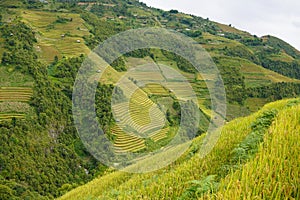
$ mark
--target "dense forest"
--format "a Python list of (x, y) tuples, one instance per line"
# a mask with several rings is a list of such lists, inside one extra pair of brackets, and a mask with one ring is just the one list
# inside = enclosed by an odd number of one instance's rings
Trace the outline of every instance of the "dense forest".
[[(36, 60), (37, 57), (33, 50), (33, 45), (36, 41), (33, 31), (23, 23), (18, 20), (13, 23), (1, 26), (2, 35), (5, 39), (5, 51), (2, 58), (2, 67), (6, 67), (7, 65), (14, 66), (15, 70), (19, 71), (33, 77), (34, 81), (34, 93), (29, 103), (34, 110), (34, 113), (24, 120), (14, 119), (10, 122), (2, 121), (0, 126), (1, 130), (1, 180), (2, 187), (1, 194), (7, 193), (11, 197), (23, 199), (30, 198), (42, 198), (42, 196), (55, 197), (61, 195), (64, 191), (74, 187), (79, 184), (92, 178), (94, 173), (101, 173), (101, 165), (86, 152), (77, 135), (72, 121), (71, 112), (71, 103), (72, 85), (77, 72), (74, 64), (80, 65), (82, 58), (65, 59), (53, 64), (53, 76), (57, 78), (63, 78), (58, 82), (54, 82), (50, 80), (47, 72), (47, 67)], [(84, 169), (89, 170), (88, 175)], [(12, 37), (9, 33), (15, 33)]]

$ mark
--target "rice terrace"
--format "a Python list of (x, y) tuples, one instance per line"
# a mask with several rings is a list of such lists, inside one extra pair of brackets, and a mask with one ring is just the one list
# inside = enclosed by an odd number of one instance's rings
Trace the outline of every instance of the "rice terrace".
[[(0, 200), (103, 200), (135, 200), (139, 199), (156, 200), (186, 200), (201, 199), (224, 200), (250, 200), (254, 199), (269, 200), (300, 200), (300, 49), (298, 19), (300, 19), (298, 1), (279, 2), (254, 0), (245, 4), (230, 0), (225, 2), (216, 0), (187, 2), (183, 0), (172, 1), (136, 0), (0, 0)], [(167, 37), (160, 37), (168, 32)]]

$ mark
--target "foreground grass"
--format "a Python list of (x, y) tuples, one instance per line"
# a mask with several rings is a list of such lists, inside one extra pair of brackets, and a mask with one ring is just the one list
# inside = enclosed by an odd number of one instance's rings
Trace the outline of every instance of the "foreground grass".
[[(208, 180), (215, 175), (221, 177), (220, 182), (219, 191), (207, 190), (207, 192), (218, 192), (214, 195), (206, 197), (208, 198), (229, 199), (252, 199), (256, 197), (263, 199), (268, 196), (280, 199), (291, 196), (299, 197), (299, 191), (296, 189), (299, 182), (299, 176), (297, 164), (299, 160), (299, 147), (297, 147), (297, 141), (299, 138), (299, 116), (300, 106), (287, 108), (287, 104), (292, 104), (287, 100), (266, 105), (262, 110), (248, 117), (235, 120), (226, 125), (222, 130), (222, 134), (217, 144), (210, 154), (202, 159), (195, 153), (201, 144), (202, 138), (197, 138), (187, 153), (170, 166), (155, 172), (144, 174), (130, 174), (123, 172), (116, 172), (110, 173), (76, 189), (68, 193), (59, 199), (150, 199), (177, 199), (185, 194), (193, 184), (192, 180)], [(227, 176), (226, 170), (220, 170), (225, 164), (230, 162), (230, 158), (234, 149), (245, 140), (251, 131), (251, 124), (263, 113), (273, 109), (280, 111), (278, 116), (265, 137), (265, 143), (259, 147), (259, 152), (256, 157), (248, 162), (243, 169)]]
[(221, 183), (220, 190), (216, 195), (209, 197), (212, 199), (300, 199), (300, 192), (299, 188), (300, 180), (300, 175), (299, 171), (300, 167), (300, 147), (298, 142), (300, 139), (300, 106), (289, 108), (280, 112), (265, 138), (264, 143), (260, 146), (259, 151), (256, 157), (245, 165), (239, 170), (226, 177)]

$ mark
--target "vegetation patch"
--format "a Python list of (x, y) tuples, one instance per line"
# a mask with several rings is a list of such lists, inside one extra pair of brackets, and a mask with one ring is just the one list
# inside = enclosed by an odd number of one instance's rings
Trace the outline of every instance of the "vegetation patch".
[(17, 102), (0, 102), (0, 113), (6, 113), (10, 112), (13, 113), (27, 113), (29, 111), (30, 107), (27, 103)]

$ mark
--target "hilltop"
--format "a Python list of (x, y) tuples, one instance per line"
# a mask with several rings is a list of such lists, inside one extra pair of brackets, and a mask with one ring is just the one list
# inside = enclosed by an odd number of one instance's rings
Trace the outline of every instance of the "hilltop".
[[(225, 130), (237, 131), (236, 141), (231, 144), (237, 144), (250, 130), (248, 126), (258, 114), (242, 120), (233, 120), (242, 116), (247, 116), (261, 109), (266, 103), (285, 98), (297, 97), (300, 93), (300, 52), (287, 43), (273, 36), (258, 37), (230, 26), (211, 21), (197, 16), (182, 13), (176, 10), (166, 11), (148, 7), (144, 4), (134, 0), (63, 1), (3, 0), (0, 4), (0, 131), (1, 142), (0, 161), (0, 198), (31, 199), (56, 198), (77, 187), (107, 173), (107, 180), (116, 180), (114, 187), (125, 180), (131, 180), (137, 185), (139, 176), (125, 175), (121, 172), (113, 172), (94, 158), (85, 147), (79, 137), (72, 117), (72, 95), (74, 82), (79, 68), (92, 50), (102, 42), (114, 35), (133, 28), (156, 27), (171, 29), (192, 38), (207, 51), (217, 66), (222, 76), (227, 94), (227, 115), (224, 119), (230, 123)], [(109, 139), (120, 152), (131, 152), (146, 153), (161, 148), (170, 142), (178, 129), (180, 121), (180, 102), (195, 109), (187, 111), (193, 115), (193, 110), (199, 110), (202, 119), (197, 128), (197, 137), (192, 148), (196, 149), (206, 131), (212, 115), (210, 97), (205, 81), (189, 62), (176, 54), (158, 49), (143, 49), (121, 56), (108, 67), (99, 81), (95, 102), (97, 118)], [(133, 120), (129, 123), (124, 112), (124, 104), (117, 102), (113, 108), (121, 114), (114, 120), (111, 105), (111, 95), (119, 79), (128, 71), (140, 65), (152, 67), (168, 66), (183, 76), (195, 91), (198, 102), (189, 102), (184, 99), (190, 95), (181, 84), (174, 82), (172, 86), (177, 88), (183, 98), (179, 99), (167, 88), (159, 84), (147, 84), (135, 91), (131, 97), (126, 96), (122, 88), (117, 87), (119, 99), (129, 99), (130, 116)], [(182, 166), (191, 159), (196, 150), (191, 150), (173, 166), (175, 170), (192, 173)], [(118, 126), (118, 120), (150, 135), (146, 139), (136, 136), (133, 131), (129, 134), (124, 131), (124, 126)], [(130, 79), (130, 87), (135, 89), (139, 73)], [(157, 180), (174, 172), (165, 170), (158, 172)], [(105, 187), (108, 196), (120, 195), (115, 191)], [(191, 174), (185, 178), (187, 182), (193, 180)], [(132, 186), (130, 181), (124, 184), (124, 188)], [(154, 117), (158, 123), (150, 123)], [(103, 195), (94, 190), (96, 196)], [(220, 166), (223, 160), (218, 156)], [(160, 119), (164, 119), (164, 124), (160, 124)], [(178, 190), (178, 195), (186, 193)], [(225, 173), (218, 177), (224, 179)], [(205, 178), (197, 175), (196, 179)]]

